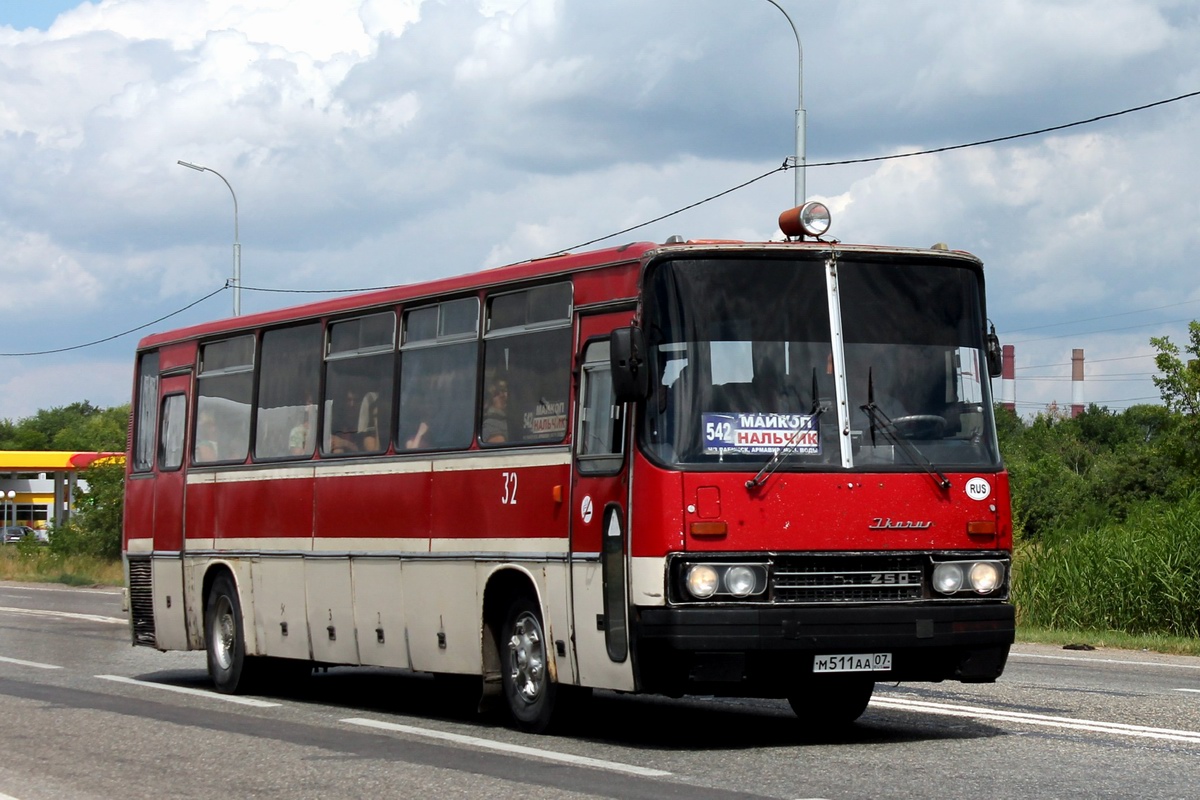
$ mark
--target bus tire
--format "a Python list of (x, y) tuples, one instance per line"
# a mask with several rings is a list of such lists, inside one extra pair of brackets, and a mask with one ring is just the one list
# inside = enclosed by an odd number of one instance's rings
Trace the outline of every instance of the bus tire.
[(208, 596), (205, 615), (205, 633), (208, 673), (217, 691), (228, 694), (233, 694), (247, 691), (251, 682), (254, 662), (246, 654), (242, 614), (237, 589), (231, 576), (227, 573), (222, 573), (215, 578)]
[(532, 734), (546, 732), (554, 720), (558, 686), (550, 678), (548, 661), (550, 654), (538, 606), (527, 598), (523, 597), (516, 600), (510, 608), (501, 633), (500, 650), (502, 662), (502, 685), (510, 716), (517, 727)]
[(853, 724), (864, 712), (871, 698), (875, 684), (874, 680), (848, 677), (805, 683), (802, 688), (788, 695), (788, 702), (796, 715), (814, 726), (813, 730), (845, 728)]

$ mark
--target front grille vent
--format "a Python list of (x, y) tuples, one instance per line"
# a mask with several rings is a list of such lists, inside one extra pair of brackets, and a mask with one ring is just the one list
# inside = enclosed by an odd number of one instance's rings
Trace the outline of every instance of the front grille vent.
[(919, 600), (924, 596), (923, 580), (925, 558), (912, 555), (885, 556), (853, 554), (786, 556), (776, 557), (772, 574), (772, 599), (778, 603), (846, 603), (895, 602)]
[(152, 569), (150, 559), (129, 559), (129, 592), (131, 615), (133, 623), (133, 638), (136, 645), (157, 646), (156, 638), (153, 603), (152, 582)]

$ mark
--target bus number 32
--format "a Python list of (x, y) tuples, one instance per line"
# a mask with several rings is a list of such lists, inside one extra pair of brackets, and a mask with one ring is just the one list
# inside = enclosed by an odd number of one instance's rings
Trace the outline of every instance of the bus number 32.
[(502, 504), (507, 505), (516, 505), (517, 501), (516, 493), (517, 489), (518, 477), (516, 472), (506, 472), (502, 472), (503, 483)]

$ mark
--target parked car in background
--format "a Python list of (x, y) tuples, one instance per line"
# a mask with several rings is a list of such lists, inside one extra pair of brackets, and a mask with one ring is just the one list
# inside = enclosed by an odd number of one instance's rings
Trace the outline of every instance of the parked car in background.
[(32, 527), (21, 525), (3, 527), (3, 544), (17, 543), (27, 538), (43, 543), (49, 541), (45, 531), (35, 531)]

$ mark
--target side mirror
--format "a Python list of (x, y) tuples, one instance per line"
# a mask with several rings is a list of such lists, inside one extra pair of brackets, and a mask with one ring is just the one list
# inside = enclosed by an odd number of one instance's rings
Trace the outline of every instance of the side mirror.
[(1001, 344), (993, 326), (991, 330), (985, 337), (985, 354), (989, 375), (993, 378), (1002, 376), (1003, 361)]
[(632, 326), (613, 330), (610, 336), (610, 358), (614, 397), (617, 402), (626, 402), (642, 400), (649, 396), (650, 386), (649, 366), (645, 357), (645, 348), (644, 335), (640, 328)]

